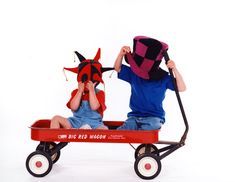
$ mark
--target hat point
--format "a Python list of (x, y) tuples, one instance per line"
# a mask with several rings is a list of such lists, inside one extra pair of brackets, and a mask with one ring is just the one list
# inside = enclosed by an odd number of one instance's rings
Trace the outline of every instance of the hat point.
[(86, 58), (76, 51), (73, 52), (77, 55), (77, 56), (80, 61), (81, 62), (85, 60), (86, 60)]
[(101, 49), (99, 47), (95, 57), (94, 58), (95, 61), (98, 61), (100, 58), (101, 53)]

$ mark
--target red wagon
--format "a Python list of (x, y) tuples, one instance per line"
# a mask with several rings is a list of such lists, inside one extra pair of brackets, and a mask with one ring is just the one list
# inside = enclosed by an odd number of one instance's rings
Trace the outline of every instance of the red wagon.
[[(120, 121), (104, 121), (104, 123), (110, 130), (97, 130), (71, 129), (50, 129), (50, 120), (45, 119), (36, 121), (31, 127), (31, 140), (41, 141), (40, 142), (35, 151), (28, 156), (26, 160), (26, 168), (30, 174), (36, 177), (42, 177), (46, 175), (51, 171), (53, 164), (57, 162), (60, 157), (60, 152), (69, 142), (89, 142), (112, 143), (128, 143), (135, 149), (134, 158), (135, 156), (134, 168), (137, 175), (143, 179), (152, 179), (159, 175), (161, 168), (161, 160), (176, 150), (183, 146), (184, 146), (188, 131), (189, 128), (187, 120), (179, 94), (177, 87), (175, 85), (175, 91), (185, 125), (185, 130), (179, 142), (161, 141), (158, 138), (159, 130), (152, 130), (148, 131), (138, 130), (114, 130), (124, 122)], [(166, 52), (164, 55), (165, 60), (170, 60)], [(131, 145), (135, 143), (141, 144), (136, 148)], [(174, 82), (175, 84), (175, 80), (172, 73), (172, 70), (169, 70)]]

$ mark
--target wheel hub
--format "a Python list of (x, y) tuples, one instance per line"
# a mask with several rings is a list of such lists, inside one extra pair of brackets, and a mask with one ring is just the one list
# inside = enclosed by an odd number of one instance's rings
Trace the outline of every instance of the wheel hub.
[(41, 161), (37, 161), (35, 164), (36, 167), (38, 168), (42, 167), (42, 162)]
[(144, 166), (144, 167), (146, 170), (150, 170), (151, 168), (151, 164), (150, 163), (146, 163)]

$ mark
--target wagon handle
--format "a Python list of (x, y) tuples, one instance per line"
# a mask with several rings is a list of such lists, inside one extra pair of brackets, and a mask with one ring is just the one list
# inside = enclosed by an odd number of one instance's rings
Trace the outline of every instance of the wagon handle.
[[(185, 130), (181, 138), (180, 143), (180, 144), (184, 145), (185, 141), (187, 137), (187, 132), (188, 134), (189, 127), (186, 115), (184, 109), (180, 96), (178, 88), (176, 82), (176, 80), (173, 73), (172, 69), (169, 69), (170, 75), (172, 79), (174, 86), (175, 92), (177, 99), (181, 112), (184, 122), (185, 126)], [(167, 63), (170, 59), (168, 54), (166, 49), (166, 51), (163, 52), (163, 56), (165, 60), (166, 65)]]

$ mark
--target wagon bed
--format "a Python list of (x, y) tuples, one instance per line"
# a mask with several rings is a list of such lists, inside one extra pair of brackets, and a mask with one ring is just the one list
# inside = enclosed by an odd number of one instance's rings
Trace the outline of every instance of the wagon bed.
[(64, 128), (56, 129), (50, 129), (50, 120), (46, 119), (41, 119), (43, 120), (39, 120), (32, 124), (31, 129), (31, 140), (41, 141), (68, 142), (91, 142), (114, 143), (144, 143), (142, 144), (157, 143), (158, 141), (158, 136), (159, 130), (151, 130), (147, 131), (139, 130), (138, 131), (134, 130), (116, 130), (117, 127), (124, 123), (121, 121), (104, 121), (104, 123), (110, 130), (96, 130), (78, 129), (74, 128), (70, 129), (62, 129)]

